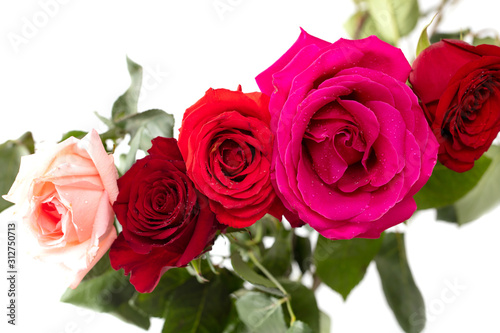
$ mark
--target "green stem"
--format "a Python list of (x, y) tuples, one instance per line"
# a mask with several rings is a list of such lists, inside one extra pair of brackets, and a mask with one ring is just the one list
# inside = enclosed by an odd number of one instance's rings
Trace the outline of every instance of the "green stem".
[(211, 270), (215, 275), (219, 275), (220, 274), (215, 268), (211, 260), (210, 252), (206, 252), (208, 253), (205, 253), (205, 257), (209, 266), (209, 267)]
[(259, 262), (253, 253), (254, 252), (248, 251), (248, 255), (249, 257), (252, 261), (264, 274), (270, 281), (274, 283), (279, 290), (285, 295), (287, 308), (290, 315), (291, 321), (290, 325), (294, 325), (293, 324), (296, 320), (295, 314), (294, 314), (291, 306), (290, 299), (289, 295), (285, 289), (273, 275)]
[(258, 224), (257, 226), (256, 235), (253, 236), (255, 237), (245, 243), (245, 245), (250, 246), (256, 245), (261, 242), (263, 235), (263, 228), (262, 224)]

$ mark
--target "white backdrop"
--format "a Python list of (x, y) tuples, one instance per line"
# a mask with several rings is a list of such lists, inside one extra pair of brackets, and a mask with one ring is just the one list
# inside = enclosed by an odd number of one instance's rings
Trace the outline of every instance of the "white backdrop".
[[(175, 115), (177, 122), (175, 136), (184, 110), (200, 98), (209, 87), (235, 89), (240, 83), (246, 92), (258, 90), (253, 78), (278, 58), (297, 38), (300, 26), (312, 34), (330, 41), (347, 36), (342, 25), (354, 11), (354, 6), (347, 0), (281, 1), (253, 0), (130, 1), (25, 0), (0, 2), (0, 106), (2, 117), (0, 124), (0, 142), (18, 137), (30, 129), (38, 143), (55, 143), (67, 130), (104, 130), (93, 111), (109, 116), (113, 101), (128, 87), (129, 81), (125, 60), (127, 55), (145, 68), (144, 87), (139, 107), (141, 111), (153, 108), (160, 108)], [(427, 303), (428, 323), (425, 332), (499, 332), (500, 328), (498, 318), (500, 293), (498, 259), (500, 244), (497, 239), (500, 230), (499, 209), (464, 227), (435, 221), (434, 212), (425, 212), (410, 221), (406, 235), (408, 256), (413, 273)], [(58, 302), (66, 287), (53, 272), (23, 254), (18, 255), (18, 326), (7, 325), (6, 242), (7, 221), (12, 219), (7, 212), (0, 215), (0, 309), (1, 332), (103, 332), (109, 329), (122, 333), (142, 331), (105, 314), (100, 314)], [(401, 332), (385, 300), (375, 267), (370, 265), (366, 276), (345, 302), (336, 294), (326, 288), (319, 289), (319, 307), (332, 317), (332, 332)], [(452, 30), (493, 28), (500, 30), (497, 0), (462, 0), (458, 6), (446, 12), (442, 27)], [(411, 56), (418, 37), (414, 36), (409, 42), (402, 44), (407, 55)], [(150, 332), (161, 332), (162, 322), (154, 320)], [(18, 234), (19, 252), (25, 250), (27, 241)], [(422, 1), (422, 7), (429, 8), (433, 0)]]

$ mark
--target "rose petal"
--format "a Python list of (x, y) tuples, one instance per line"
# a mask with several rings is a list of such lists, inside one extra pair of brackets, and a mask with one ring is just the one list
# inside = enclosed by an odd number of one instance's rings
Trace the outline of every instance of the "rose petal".
[(256, 77), (257, 84), (258, 84), (261, 91), (265, 94), (270, 96), (273, 92), (274, 88), (272, 84), (272, 78), (275, 73), (283, 69), (296, 55), (300, 51), (305, 47), (309, 45), (313, 45), (320, 49), (331, 44), (330, 43), (308, 34), (306, 31), (301, 28), (301, 33), (296, 41), (285, 54), (282, 55), (276, 62), (263, 72)]
[(457, 44), (446, 41), (441, 41), (433, 44), (420, 53), (413, 63), (413, 68), (409, 76), (409, 80), (415, 92), (421, 99), (423, 104), (438, 100), (443, 93), (452, 77), (457, 70), (468, 62), (479, 58), (478, 55), (465, 50), (461, 47), (457, 47)]

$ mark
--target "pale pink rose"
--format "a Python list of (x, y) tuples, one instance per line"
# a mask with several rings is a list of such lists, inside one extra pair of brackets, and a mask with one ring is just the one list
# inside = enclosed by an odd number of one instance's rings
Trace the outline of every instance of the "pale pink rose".
[(81, 140), (72, 137), (50, 148), (22, 158), (19, 172), (15, 181), (9, 192), (4, 198), (16, 204), (15, 211), (23, 216), (23, 220), (36, 239), (39, 247), (36, 251), (36, 257), (44, 261), (54, 262), (62, 266), (73, 280), (70, 287), (74, 289), (88, 272), (107, 251), (117, 236), (114, 226), (114, 214), (112, 206), (118, 194), (117, 181), (117, 173), (112, 155), (107, 155), (97, 131), (93, 130)]

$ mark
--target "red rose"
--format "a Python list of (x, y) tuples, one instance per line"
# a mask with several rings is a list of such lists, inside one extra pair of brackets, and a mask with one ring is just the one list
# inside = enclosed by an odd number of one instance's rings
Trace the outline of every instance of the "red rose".
[(118, 181), (119, 194), (113, 206), (114, 210), (123, 230), (111, 247), (110, 254), (111, 266), (117, 270), (124, 267), (125, 274), (131, 274), (130, 281), (140, 293), (151, 292), (156, 286), (162, 274), (172, 267), (184, 266), (204, 252), (212, 244), (219, 225), (210, 209), (206, 198), (197, 191), (186, 174), (186, 169), (175, 139), (170, 139), (158, 137), (152, 141), (153, 145), (146, 157), (137, 161)]
[(488, 149), (500, 130), (500, 48), (492, 45), (480, 45), (475, 47), (461, 41), (451, 40), (444, 40), (430, 46), (421, 53), (414, 62), (409, 78), (415, 92), (420, 99), (431, 127), (440, 144), (438, 157), (440, 162), (449, 168), (458, 172), (463, 172), (472, 168), (475, 161)]
[(210, 206), (220, 223), (239, 228), (250, 226), (268, 212), (279, 217), (279, 206), (270, 179), (270, 169), (273, 144), (273, 136), (269, 128), (270, 116), (268, 109), (269, 98), (259, 92), (243, 94), (240, 86), (237, 92), (224, 89), (209, 89), (203, 98), (185, 111), (179, 137), (179, 148), (186, 162), (187, 172), (199, 191), (208, 197)]

